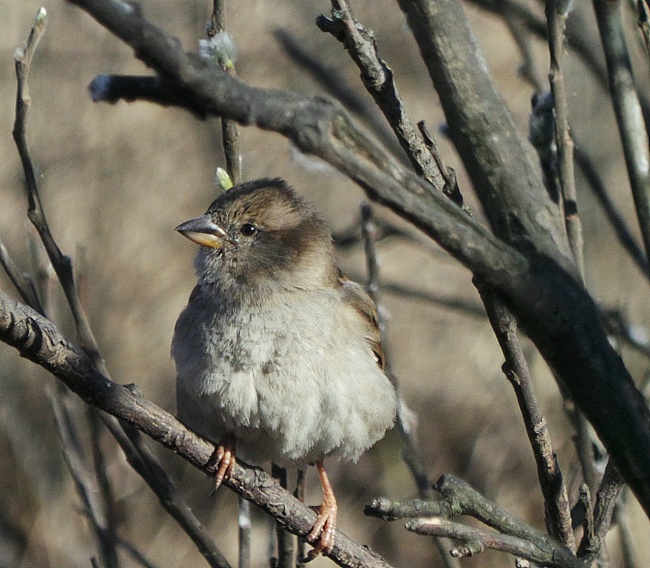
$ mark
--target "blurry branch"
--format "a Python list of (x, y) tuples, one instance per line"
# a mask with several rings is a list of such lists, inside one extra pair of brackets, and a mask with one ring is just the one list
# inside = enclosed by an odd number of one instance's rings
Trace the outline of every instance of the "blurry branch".
[(3, 242), (0, 240), (0, 263), (8, 276), (14, 287), (18, 292), (25, 303), (31, 306), (42, 315), (46, 314), (41, 304), (33, 279), (20, 271), (12, 259)]
[(214, 568), (230, 568), (229, 563), (216, 546), (204, 527), (189, 508), (156, 458), (143, 441), (138, 430), (126, 424), (121, 424), (111, 416), (101, 415), (103, 421), (120, 446), (129, 464), (145, 481), (152, 489), (165, 509), (193, 541), (210, 566)]
[(489, 320), (506, 360), (502, 368), (506, 377), (513, 386), (524, 422), (527, 435), (534, 454), (540, 486), (543, 496), (547, 531), (571, 550), (575, 550), (575, 539), (572, 528), (570, 506), (566, 487), (552, 444), (546, 421), (540, 410), (527, 363), (517, 337), (517, 324), (512, 316), (490, 289), (475, 278), (475, 283), (486, 308)]
[(650, 28), (649, 15), (650, 7), (648, 4), (648, 0), (637, 0), (638, 22), (639, 27), (643, 36), (644, 42), (649, 55), (650, 55)]
[[(275, 526), (276, 530), (277, 550), (277, 562), (274, 564), (272, 560), (270, 565), (274, 568), (295, 568), (296, 564), (296, 540), (294, 536), (289, 533), (280, 525), (276, 522)], [(281, 467), (274, 463), (272, 465), (272, 475), (278, 482), (283, 489), (287, 490), (287, 472), (286, 468)]]
[(518, 70), (519, 75), (523, 77), (533, 88), (534, 92), (540, 92), (544, 90), (546, 82), (538, 68), (533, 50), (532, 36), (521, 17), (513, 14), (504, 7), (502, 16), (522, 56), (522, 63)]
[(608, 71), (610, 91), (621, 138), (629, 179), (634, 199), (638, 220), (643, 238), (646, 255), (650, 254), (650, 170), (647, 166), (650, 162), (650, 155), (648, 135), (641, 107), (634, 83), (631, 64), (625, 41), (621, 12), (621, 0), (593, 0)]
[(619, 341), (645, 356), (650, 358), (650, 341), (648, 337), (648, 331), (645, 329), (640, 329), (629, 322), (628, 318), (619, 310), (604, 310), (603, 315), (604, 323), (610, 334)]
[(548, 29), (548, 41), (550, 56), (550, 66), (549, 79), (554, 107), (555, 140), (557, 148), (558, 171), (561, 191), (563, 199), (562, 203), (567, 233), (572, 252), (580, 274), (584, 283), (584, 259), (582, 226), (578, 211), (573, 158), (574, 144), (569, 128), (568, 111), (563, 65), (563, 57), (566, 23), (568, 13), (566, 0), (546, 0), (546, 13)]
[[(419, 519), (406, 523), (406, 528), (420, 534), (442, 536), (462, 541), (465, 545), (457, 548), (451, 553), (460, 557), (478, 553), (487, 548), (501, 550), (544, 566), (560, 568), (586, 568), (584, 564), (574, 556), (571, 550), (555, 539), (538, 531), (524, 522), (514, 517), (483, 496), (461, 480), (451, 475), (444, 475), (435, 483), (434, 488), (442, 496), (439, 501), (430, 501), (416, 500), (404, 502), (393, 502), (387, 499), (378, 499), (366, 507), (365, 513), (389, 521), (407, 518)], [(496, 530), (497, 533), (444, 520), (462, 515), (467, 515)]]
[(381, 115), (375, 111), (375, 106), (370, 104), (367, 99), (355, 91), (348, 83), (338, 67), (329, 67), (323, 64), (318, 54), (308, 51), (306, 46), (300, 43), (298, 39), (285, 29), (277, 28), (273, 34), (292, 61), (306, 71), (309, 75), (324, 91), (337, 100), (346, 108), (362, 119), (379, 139), (387, 145), (393, 154), (405, 162), (405, 157), (391, 130), (386, 124)]
[(619, 241), (624, 248), (641, 271), (645, 278), (650, 278), (650, 266), (647, 258), (644, 252), (638, 244), (627, 225), (625, 220), (610, 197), (608, 191), (595, 166), (589, 156), (578, 146), (575, 151), (575, 157), (577, 165), (585, 177), (588, 185), (598, 200)]
[[(421, 242), (409, 232), (400, 228), (385, 220), (378, 218), (374, 218), (375, 232), (375, 242), (381, 242), (392, 237), (396, 237), (412, 243), (417, 243)], [(333, 234), (333, 240), (336, 247), (341, 250), (345, 250), (358, 246), (362, 241), (358, 230), (359, 224), (355, 220), (348, 228)]]
[(50, 392), (50, 402), (53, 408), (57, 427), (61, 440), (64, 457), (82, 502), (84, 511), (89, 520), (93, 531), (98, 541), (102, 566), (109, 568), (117, 568), (119, 564), (116, 547), (115, 533), (110, 525), (106, 512), (99, 502), (102, 493), (93, 488), (87, 472), (83, 464), (84, 460), (80, 453), (80, 448), (78, 442), (79, 437), (72, 432), (74, 420), (70, 415), (65, 405), (65, 399)]
[[(99, 372), (87, 354), (69, 341), (51, 322), (28, 307), (8, 298), (4, 292), (0, 291), (0, 340), (17, 349), (21, 355), (49, 371), (86, 402), (114, 416), (140, 430), (212, 477), (216, 473), (210, 458), (216, 450), (215, 445), (192, 432), (171, 415), (140, 395), (135, 385), (124, 386), (111, 381)], [(305, 537), (316, 522), (316, 513), (285, 491), (265, 471), (247, 466), (239, 460), (225, 484), (272, 516), (293, 533)], [(387, 568), (388, 564), (377, 555), (351, 541), (339, 530), (336, 544), (329, 557), (341, 566)]]
[(429, 292), (409, 287), (402, 284), (389, 282), (382, 282), (382, 291), (398, 296), (400, 298), (426, 302), (453, 310), (465, 315), (483, 320), (486, 316), (484, 307), (476, 302), (467, 301), (454, 297), (447, 297)]
[(366, 261), (367, 277), (366, 288), (377, 309), (380, 333), (383, 343), (385, 371), (391, 380), (398, 394), (398, 418), (397, 423), (403, 447), (403, 458), (415, 480), (419, 495), (424, 498), (430, 497), (430, 484), (418, 445), (416, 428), (417, 419), (413, 412), (409, 409), (401, 391), (397, 378), (392, 371), (391, 364), (391, 359), (386, 342), (386, 315), (380, 299), (379, 267), (375, 244), (375, 227), (370, 204), (363, 203), (361, 207), (361, 222), (362, 236)]
[[(94, 408), (86, 405), (84, 408), (86, 421), (89, 428), (92, 461), (97, 487), (98, 498), (101, 498), (106, 521), (105, 535), (104, 537), (108, 544), (114, 548), (119, 541), (117, 533), (117, 529), (119, 522), (114, 493), (108, 473), (101, 445), (101, 436), (104, 431), (101, 425), (98, 411)], [(61, 385), (57, 385), (62, 408), (66, 409), (64, 396), (71, 398), (71, 393)], [(73, 425), (72, 420), (68, 424)]]

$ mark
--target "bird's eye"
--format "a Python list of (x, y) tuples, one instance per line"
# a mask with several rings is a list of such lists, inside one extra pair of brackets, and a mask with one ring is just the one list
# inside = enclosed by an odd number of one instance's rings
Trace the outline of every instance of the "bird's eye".
[(246, 223), (242, 225), (240, 229), (240, 233), (244, 236), (249, 237), (253, 235), (258, 232), (259, 229), (254, 225), (250, 223)]

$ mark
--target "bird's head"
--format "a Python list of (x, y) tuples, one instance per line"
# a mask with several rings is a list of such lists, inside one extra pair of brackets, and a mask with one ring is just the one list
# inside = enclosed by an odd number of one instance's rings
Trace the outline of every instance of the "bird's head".
[(326, 285), (336, 278), (331, 234), (325, 222), (284, 180), (277, 178), (256, 180), (237, 185), (220, 195), (210, 206), (205, 214), (179, 225), (176, 230), (200, 246), (195, 265), (200, 282), (232, 286), (259, 287), (270, 286), (310, 288)]

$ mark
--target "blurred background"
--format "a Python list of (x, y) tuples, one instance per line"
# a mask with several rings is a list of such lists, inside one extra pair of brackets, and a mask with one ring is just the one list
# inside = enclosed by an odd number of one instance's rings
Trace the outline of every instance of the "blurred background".
[[(47, 266), (27, 218), (21, 167), (11, 134), (15, 109), (14, 49), (24, 41), (41, 4), (49, 13), (48, 29), (35, 56), (29, 81), (33, 104), (27, 130), (32, 156), (39, 173), (41, 194), (53, 235), (79, 271), (83, 301), (114, 381), (137, 384), (146, 397), (174, 412), (174, 370), (169, 351), (173, 326), (192, 289), (194, 245), (172, 231), (177, 224), (204, 211), (215, 196), (214, 168), (224, 166), (219, 119), (200, 121), (187, 112), (146, 103), (92, 104), (86, 87), (97, 73), (147, 73), (125, 46), (82, 11), (60, 0), (4, 0), (0, 5), (0, 238), (24, 272)], [(377, 243), (382, 282), (424, 292), (429, 300), (382, 290), (382, 309), (387, 321), (386, 343), (407, 403), (418, 418), (418, 437), (430, 480), (452, 472), (516, 515), (543, 529), (544, 513), (534, 463), (512, 389), (500, 371), (503, 358), (482, 310), (469, 273), (428, 239), (379, 206), (374, 207), (377, 218), (405, 230), (411, 238), (390, 238)], [(63, 456), (49, 398), (56, 380), (0, 344), (0, 566), (88, 566), (97, 549)], [(227, 5), (227, 25), (238, 46), (237, 73), (248, 84), (313, 94), (330, 92), (316, 79), (326, 77), (361, 101), (353, 113), (391, 149), (395, 145), (358, 78), (358, 71), (338, 42), (316, 29), (314, 18), (331, 10), (326, 1), (252, 0)], [(401, 500), (417, 496), (415, 485), (400, 457), (399, 437), (393, 431), (356, 465), (332, 463), (330, 469), (340, 508), (339, 527), (353, 539), (371, 546), (395, 566), (440, 566), (432, 540), (406, 533), (401, 522), (389, 524), (363, 517), (363, 505), (379, 495)], [(357, 232), (362, 191), (326, 163), (300, 154), (280, 135), (249, 128), (241, 129), (243, 177), (283, 176), (326, 217), (335, 233)], [(116, 502), (120, 536), (137, 547), (154, 566), (202, 566), (204, 560), (129, 466), (109, 434), (99, 436)], [(587, 283), (595, 298), (606, 307), (623, 311), (642, 335), (650, 324), (647, 282), (618, 243), (595, 198), (579, 176), (579, 206), (584, 227)], [(590, 154), (634, 234), (638, 233), (609, 96), (571, 50), (566, 60), (570, 115), (579, 148)], [(393, 70), (412, 121), (425, 120), (433, 133), (445, 122), (438, 100), (397, 3), (386, 0), (357, 0), (352, 5), (360, 21), (374, 31), (381, 55)], [(521, 130), (526, 133), (533, 87), (518, 73), (522, 57), (504, 20), (467, 2), (465, 6), (490, 69)], [(236, 497), (225, 488), (211, 497), (211, 481), (178, 458), (150, 444), (231, 563), (236, 564)], [(531, 344), (524, 340), (537, 391), (573, 501), (580, 483), (572, 431), (553, 377)], [(181, 40), (186, 50), (196, 51), (212, 7), (206, 0), (142, 0), (145, 15)], [(623, 520), (630, 530), (636, 567), (650, 565), (648, 520), (629, 496)], [(441, 134), (437, 138), (446, 164), (456, 169), (464, 198), (479, 219), (482, 215), (454, 150)], [(68, 311), (50, 269), (49, 315), (69, 336), (75, 338)], [(360, 244), (339, 250), (340, 268), (363, 283), (366, 263)], [(266, 566), (270, 522), (254, 511), (254, 566)], [(513, 559), (489, 551), (461, 563), (469, 568), (512, 565)], [(622, 353), (635, 379), (643, 379), (648, 360), (625, 348)], [(78, 417), (80, 445), (90, 446), (83, 404), (77, 400), (71, 411)], [(544, 80), (548, 67), (547, 47), (535, 38), (530, 45)], [(288, 44), (321, 63), (324, 69), (315, 74), (289, 54)], [(611, 566), (621, 566), (617, 528), (610, 535)], [(321, 500), (316, 474), (309, 473), (308, 503)], [(629, 11), (629, 44), (638, 54), (642, 44)], [(571, 15), (597, 38), (588, 4), (585, 14)], [(648, 83), (647, 56), (635, 70), (642, 90)], [(544, 12), (538, 1), (520, 2), (540, 18)], [(10, 281), (0, 273), (0, 288), (15, 297)], [(123, 554), (123, 566), (137, 566), (131, 556)], [(444, 300), (460, 302), (462, 307), (449, 307)], [(602, 58), (597, 43), (592, 55)]]

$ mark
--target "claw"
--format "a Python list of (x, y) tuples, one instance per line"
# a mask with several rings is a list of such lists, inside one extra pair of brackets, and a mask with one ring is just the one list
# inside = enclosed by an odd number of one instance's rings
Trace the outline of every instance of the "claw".
[(328, 555), (334, 547), (335, 540), (337, 509), (337, 503), (322, 460), (315, 463), (318, 470), (323, 491), (323, 501), (318, 510), (318, 516), (315, 525), (305, 538), (308, 542), (315, 545), (313, 549), (309, 552), (305, 561), (309, 562), (321, 554)]
[(214, 490), (216, 491), (220, 486), (225, 478), (229, 476), (236, 461), (235, 439), (232, 435), (228, 434), (223, 437), (209, 461), (210, 464), (216, 467), (216, 471), (214, 479), (215, 485)]

